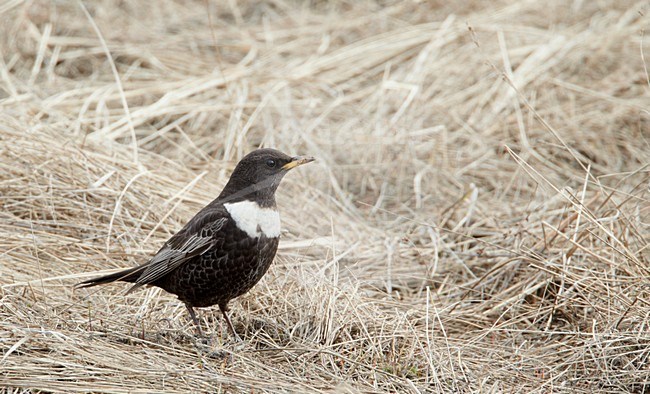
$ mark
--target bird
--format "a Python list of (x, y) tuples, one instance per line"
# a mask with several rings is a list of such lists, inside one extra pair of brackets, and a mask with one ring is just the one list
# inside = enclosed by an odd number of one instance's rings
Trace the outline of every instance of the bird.
[(265, 148), (252, 151), (240, 160), (218, 197), (205, 206), (162, 246), (150, 260), (138, 266), (78, 283), (74, 288), (85, 288), (119, 281), (133, 283), (126, 295), (146, 285), (156, 286), (177, 296), (185, 305), (199, 335), (204, 337), (194, 308), (218, 305), (230, 331), (235, 338), (239, 339), (228, 316), (228, 305), (231, 300), (248, 292), (266, 273), (275, 257), (281, 231), (280, 217), (275, 198), (276, 191), (283, 177), (292, 169), (315, 160), (309, 156), (291, 156), (274, 149)]

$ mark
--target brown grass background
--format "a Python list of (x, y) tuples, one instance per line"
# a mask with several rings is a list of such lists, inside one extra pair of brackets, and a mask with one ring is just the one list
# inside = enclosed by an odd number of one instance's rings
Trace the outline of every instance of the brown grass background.
[[(650, 294), (647, 279), (650, 274), (650, 79), (648, 74), (650, 10), (647, 1), (261, 1), (11, 1), (0, 4), (0, 384), (5, 392), (260, 392), (415, 393), (436, 392), (529, 393), (650, 392)], [(199, 209), (217, 195), (238, 159), (259, 145), (318, 157), (318, 161), (288, 175), (278, 193), (284, 232), (279, 255), (267, 276), (249, 293), (232, 303), (231, 317), (245, 343), (233, 344), (215, 307), (199, 311), (217, 357), (199, 346), (184, 307), (170, 295), (153, 288), (125, 296), (125, 284), (73, 292), (72, 284), (98, 274), (142, 263)]]

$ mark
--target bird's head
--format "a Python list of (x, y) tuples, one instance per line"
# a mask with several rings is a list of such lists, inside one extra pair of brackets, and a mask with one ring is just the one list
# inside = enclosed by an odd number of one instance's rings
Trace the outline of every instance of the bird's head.
[(298, 166), (314, 161), (314, 157), (304, 156), (290, 156), (277, 150), (267, 148), (254, 150), (240, 160), (233, 172), (228, 183), (221, 194), (219, 198), (226, 198), (229, 200), (254, 199), (269, 199), (272, 204), (274, 194), (282, 178), (292, 169)]

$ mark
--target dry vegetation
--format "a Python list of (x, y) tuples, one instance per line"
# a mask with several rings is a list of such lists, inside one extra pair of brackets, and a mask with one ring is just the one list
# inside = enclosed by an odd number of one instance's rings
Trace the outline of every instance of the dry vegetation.
[[(648, 74), (650, 10), (646, 1), (362, 1), (358, 2), (246, 1), (85, 1), (87, 15), (78, 1), (14, 1), (0, 4), (0, 385), (8, 392), (188, 392), (556, 392), (650, 392), (650, 246), (650, 82)], [(216, 307), (199, 310), (218, 356), (199, 346), (184, 307), (171, 295), (151, 288), (126, 296), (124, 284), (74, 292), (71, 285), (85, 278), (143, 262), (200, 207), (216, 196), (239, 157), (259, 145), (317, 156), (319, 161), (287, 176), (277, 196), (285, 231), (278, 258), (268, 275), (251, 292), (232, 303), (232, 320), (245, 341), (239, 346), (230, 339)]]

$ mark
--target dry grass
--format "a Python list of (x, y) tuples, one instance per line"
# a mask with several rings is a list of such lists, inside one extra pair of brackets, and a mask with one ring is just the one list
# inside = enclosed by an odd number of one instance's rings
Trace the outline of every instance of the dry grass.
[[(646, 281), (650, 273), (650, 80), (648, 76), (650, 9), (646, 1), (356, 2), (85, 1), (87, 16), (78, 2), (14, 1), (0, 4), (0, 385), (8, 392), (203, 392), (650, 392), (650, 292)], [(172, 296), (152, 288), (124, 297), (125, 285), (73, 292), (72, 284), (96, 274), (141, 263), (220, 189), (235, 162), (257, 145), (317, 156), (319, 161), (288, 176), (278, 194), (285, 232), (276, 264), (258, 286), (232, 304), (232, 317), (245, 345), (233, 345), (215, 308), (201, 309), (202, 322), (226, 357), (212, 357), (197, 346), (186, 311)]]

